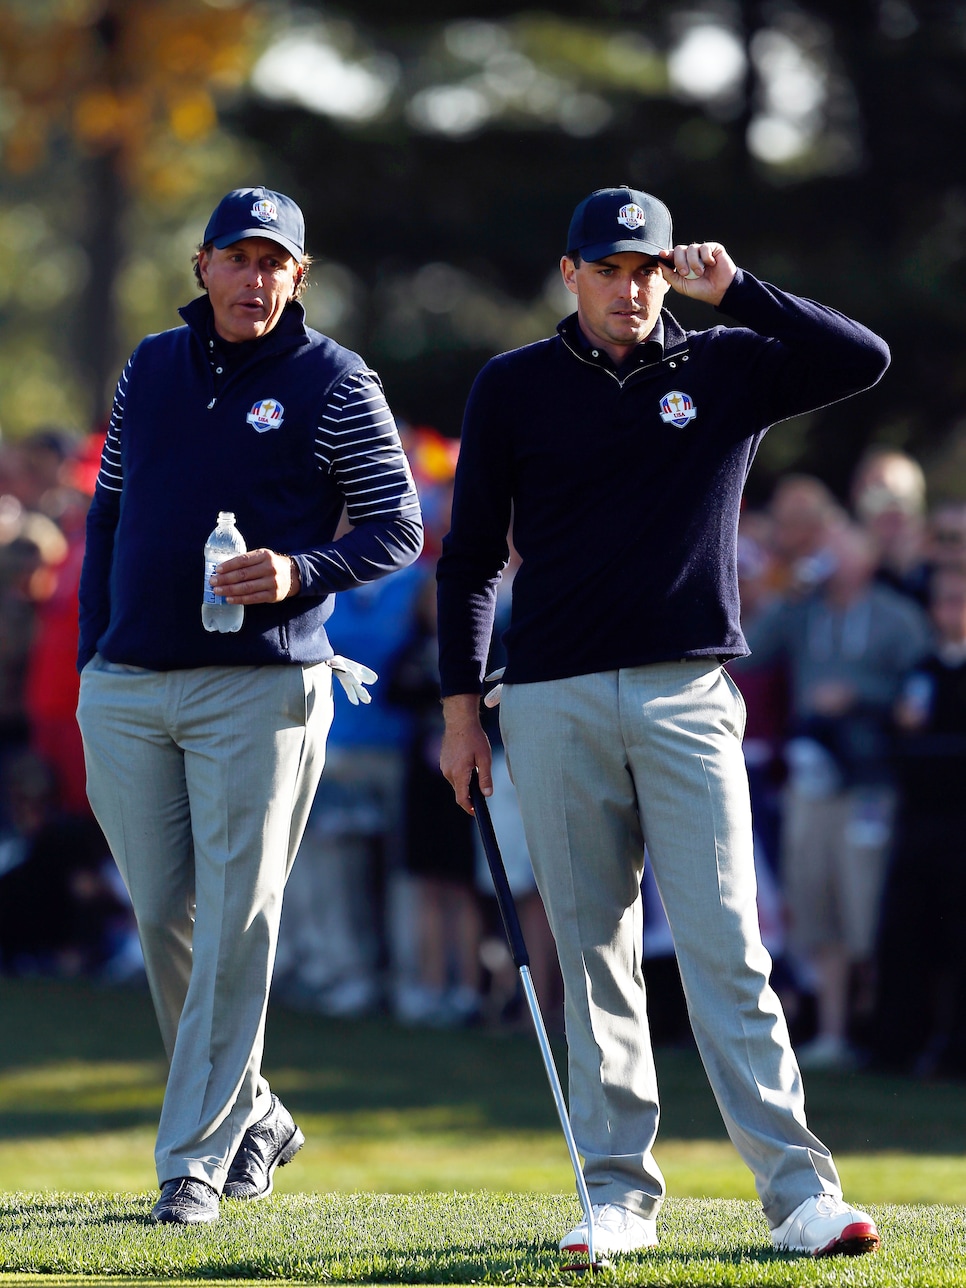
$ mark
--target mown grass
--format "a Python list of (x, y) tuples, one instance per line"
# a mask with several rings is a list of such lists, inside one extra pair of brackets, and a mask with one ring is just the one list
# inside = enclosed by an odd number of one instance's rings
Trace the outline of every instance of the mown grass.
[[(0, 1246), (6, 1245), (3, 1267), (43, 1272), (63, 1284), (71, 1275), (219, 1281), (280, 1279), (287, 1282), (361, 1284), (562, 1284), (589, 1277), (565, 1272), (556, 1248), (556, 1237), (579, 1213), (571, 1196), (477, 1193), (421, 1195), (278, 1195), (258, 1205), (229, 1204), (217, 1225), (194, 1230), (150, 1226), (147, 1217), (151, 1196), (22, 1195), (0, 1202)], [(946, 1288), (966, 1282), (966, 1238), (962, 1209), (934, 1207), (878, 1207), (873, 1209), (884, 1233), (883, 1250), (870, 1257), (817, 1261), (773, 1251), (759, 1209), (746, 1201), (670, 1198), (660, 1221), (661, 1247), (640, 1255), (617, 1259), (597, 1279), (615, 1284), (755, 1286), (761, 1288), (813, 1285), (919, 1285)]]
[[(274, 1086), (296, 1113), (309, 1141), (293, 1164), (277, 1173), (276, 1195), (261, 1205), (225, 1204), (217, 1226), (189, 1231), (153, 1227), (146, 1218), (156, 1194), (151, 1151), (165, 1074), (153, 1017), (145, 994), (86, 985), (0, 982), (0, 1190), (0, 1285), (10, 1288), (39, 1271), (46, 1286), (111, 1276), (110, 1284), (243, 1281), (378, 1283), (561, 1283), (557, 1239), (579, 1214), (567, 1155), (532, 1033), (481, 1032), (446, 1033), (406, 1029), (386, 1021), (341, 1023), (279, 1011), (271, 1018), (266, 1065)], [(658, 1052), (665, 1107), (658, 1153), (671, 1194), (661, 1218), (661, 1249), (617, 1264), (603, 1278), (621, 1284), (966, 1284), (966, 1097), (961, 1086), (857, 1075), (812, 1076), (807, 1081), (811, 1124), (833, 1147), (850, 1197), (877, 1212), (885, 1245), (874, 1257), (819, 1263), (774, 1254), (749, 1175), (726, 1138), (713, 1099), (693, 1051)]]

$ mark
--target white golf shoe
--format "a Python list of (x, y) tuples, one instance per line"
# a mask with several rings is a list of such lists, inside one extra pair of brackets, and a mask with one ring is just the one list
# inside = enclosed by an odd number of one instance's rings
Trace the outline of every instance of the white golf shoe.
[[(611, 1203), (592, 1206), (594, 1225), (594, 1254), (608, 1256), (657, 1246), (656, 1221), (639, 1216), (621, 1205)], [(588, 1253), (588, 1233), (585, 1219), (562, 1239), (559, 1246), (562, 1252)]]
[(875, 1223), (869, 1215), (846, 1204), (840, 1198), (827, 1194), (820, 1194), (807, 1199), (795, 1209), (789, 1217), (771, 1232), (775, 1247), (783, 1251), (806, 1253), (815, 1257), (838, 1255), (858, 1255), (874, 1251), (881, 1242)]

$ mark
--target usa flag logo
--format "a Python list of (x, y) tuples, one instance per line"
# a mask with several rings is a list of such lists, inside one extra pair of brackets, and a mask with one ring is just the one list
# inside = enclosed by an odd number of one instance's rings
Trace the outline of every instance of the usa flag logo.
[(621, 207), (618, 213), (618, 222), (632, 231), (645, 226), (646, 218), (644, 210), (637, 203), (629, 203)]
[(683, 392), (674, 390), (667, 393), (660, 399), (660, 414), (662, 421), (683, 429), (696, 415), (696, 409), (690, 396)]
[(271, 397), (255, 403), (245, 419), (259, 433), (264, 433), (274, 428), (280, 427), (283, 422), (283, 415), (284, 409), (281, 403)]
[(262, 198), (254, 203), (251, 212), (252, 216), (262, 223), (267, 223), (276, 221), (278, 217), (277, 208), (274, 202), (267, 198)]

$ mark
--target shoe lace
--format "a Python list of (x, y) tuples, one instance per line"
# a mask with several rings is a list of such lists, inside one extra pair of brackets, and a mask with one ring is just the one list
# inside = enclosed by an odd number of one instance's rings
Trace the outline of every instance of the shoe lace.
[(630, 1213), (622, 1205), (611, 1203), (593, 1207), (594, 1221), (595, 1226), (609, 1232), (621, 1232), (629, 1223)]
[(817, 1199), (815, 1208), (816, 1214), (825, 1217), (830, 1217), (836, 1215), (845, 1206), (834, 1195), (822, 1194)]

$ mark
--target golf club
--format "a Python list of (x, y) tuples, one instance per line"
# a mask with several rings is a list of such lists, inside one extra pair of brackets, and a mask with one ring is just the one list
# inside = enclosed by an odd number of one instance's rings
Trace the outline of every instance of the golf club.
[(600, 1270), (606, 1263), (595, 1259), (593, 1212), (575, 1141), (540, 1007), (529, 970), (529, 957), (486, 799), (474, 771), (470, 784), (470, 796), (497, 899), (513, 962), (517, 969), (536, 1033), (541, 1054), (570, 1156), (587, 1230), (587, 1262), (566, 1265), (564, 1269), (568, 1271)]

